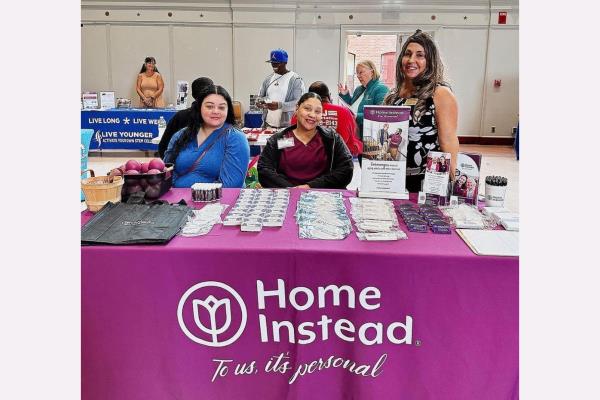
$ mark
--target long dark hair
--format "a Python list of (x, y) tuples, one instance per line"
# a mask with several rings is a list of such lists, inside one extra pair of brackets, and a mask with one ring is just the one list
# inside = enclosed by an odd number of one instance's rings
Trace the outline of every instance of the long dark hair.
[(156, 61), (154, 57), (146, 57), (144, 62), (141, 68), (140, 73), (142, 73), (146, 72), (147, 69), (145, 64), (151, 62), (155, 64), (154, 71), (157, 73), (159, 73), (159, 71), (156, 66)]
[(232, 100), (227, 91), (221, 86), (212, 84), (205, 87), (201, 90), (198, 96), (198, 99), (191, 104), (191, 109), (196, 111), (191, 113), (192, 118), (189, 125), (185, 129), (185, 130), (174, 144), (174, 155), (172, 160), (168, 161), (174, 163), (180, 151), (186, 147), (196, 136), (199, 130), (202, 126), (204, 122), (202, 117), (200, 108), (206, 97), (212, 94), (216, 94), (221, 96), (226, 100), (227, 106), (227, 114), (225, 124), (234, 125), (235, 121)]
[(384, 100), (384, 104), (392, 104), (400, 98), (400, 90), (406, 78), (402, 68), (402, 60), (407, 48), (410, 43), (416, 43), (422, 46), (425, 50), (426, 66), (425, 71), (412, 82), (416, 90), (413, 96), (418, 99), (413, 116), (413, 120), (417, 120), (426, 107), (426, 99), (433, 97), (434, 92), (438, 85), (449, 86), (444, 77), (444, 66), (436, 45), (430, 35), (417, 28), (417, 31), (406, 40), (398, 57), (396, 65), (396, 87), (390, 91)]

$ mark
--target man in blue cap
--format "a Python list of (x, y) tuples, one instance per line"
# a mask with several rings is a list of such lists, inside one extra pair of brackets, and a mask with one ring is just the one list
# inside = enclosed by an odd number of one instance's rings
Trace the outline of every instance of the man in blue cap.
[(271, 64), (274, 72), (265, 78), (259, 91), (259, 98), (264, 99), (263, 108), (263, 127), (281, 128), (289, 126), (291, 118), (295, 110), (296, 103), (305, 91), (305, 85), (301, 78), (297, 73), (287, 70), (288, 55), (286, 51), (282, 49), (277, 49), (270, 52), (270, 59), (266, 61)]

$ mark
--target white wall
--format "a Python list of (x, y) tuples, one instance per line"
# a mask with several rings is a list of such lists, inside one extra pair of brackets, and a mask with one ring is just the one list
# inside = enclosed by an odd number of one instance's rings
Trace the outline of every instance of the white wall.
[(449, 78), (452, 89), (457, 98), (459, 109), (459, 117), (457, 135), (462, 136), (479, 136), (480, 131), (483, 99), (483, 88), (485, 76), (486, 49), (487, 43), (487, 29), (479, 28), (444, 28), (436, 33), (436, 39), (446, 67), (446, 73)]
[[(154, 56), (165, 81), (166, 104), (174, 102), (176, 80), (190, 81), (200, 76), (208, 76), (225, 87), (246, 112), (250, 94), (255, 94), (264, 78), (271, 70), (266, 61), (270, 50), (280, 47), (286, 49), (290, 57), (288, 68), (297, 72), (303, 77), (307, 86), (315, 80), (325, 80), (336, 99), (336, 84), (341, 78), (340, 56), (345, 40), (342, 36), (350, 27), (367, 31), (383, 30), (393, 32), (414, 31), (415, 26), (434, 33), (447, 66), (447, 71), (459, 103), (459, 135), (509, 137), (518, 117), (518, 0), (492, 1), (492, 10), (487, 0), (429, 0), (425, 3), (408, 0), (399, 4), (391, 4), (384, 0), (373, 0), (366, 4), (358, 0), (325, 0), (308, 4), (302, 1), (284, 0), (278, 2), (262, 0), (185, 0), (174, 3), (156, 1), (141, 3), (123, 1), (109, 3), (93, 0), (82, 1), (82, 90), (115, 90), (117, 97), (137, 99), (134, 88), (136, 76), (145, 56)], [(497, 26), (498, 11), (508, 11), (508, 25)], [(502, 79), (502, 86), (499, 90), (492, 87), (493, 79)], [(491, 133), (491, 126), (496, 126), (496, 133)]]
[[(518, 73), (519, 69), (518, 48), (518, 30), (506, 28), (492, 28), (489, 33), (488, 67), (485, 82), (486, 100), (484, 104), (484, 110), (482, 132), (482, 136), (511, 136), (513, 127), (517, 127), (519, 104), (518, 88), (519, 90)], [(501, 85), (498, 89), (492, 86), (495, 79), (501, 79)], [(491, 132), (491, 127), (495, 125), (495, 133)]]

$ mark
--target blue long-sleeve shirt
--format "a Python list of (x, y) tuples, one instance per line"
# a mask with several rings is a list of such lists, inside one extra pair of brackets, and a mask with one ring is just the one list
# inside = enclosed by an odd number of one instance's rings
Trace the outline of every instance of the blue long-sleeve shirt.
[[(250, 150), (246, 137), (242, 132), (234, 128), (228, 131), (231, 126), (226, 123), (224, 126), (216, 130), (198, 147), (196, 134), (190, 143), (181, 150), (175, 160), (174, 145), (187, 128), (183, 128), (174, 134), (170, 141), (164, 157), (166, 162), (174, 162), (173, 187), (187, 188), (198, 182), (207, 183), (220, 181), (227, 188), (243, 188), (248, 167)], [(207, 146), (217, 140), (193, 171), (186, 173)], [(220, 138), (219, 136), (222, 130), (227, 131)]]

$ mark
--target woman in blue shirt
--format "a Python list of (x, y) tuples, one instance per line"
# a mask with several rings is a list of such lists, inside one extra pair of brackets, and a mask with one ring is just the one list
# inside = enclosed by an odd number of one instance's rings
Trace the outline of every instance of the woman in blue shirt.
[(245, 134), (233, 127), (234, 119), (232, 99), (223, 87), (215, 85), (210, 85), (203, 90), (192, 105), (192, 109), (199, 110), (194, 114), (189, 126), (180, 130), (174, 134), (170, 141), (163, 160), (168, 163), (174, 163), (173, 187), (189, 187), (198, 182), (221, 182), (223, 187), (236, 188), (243, 188), (249, 160), (249, 147)]

